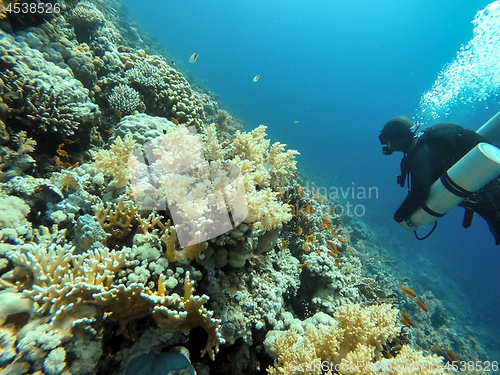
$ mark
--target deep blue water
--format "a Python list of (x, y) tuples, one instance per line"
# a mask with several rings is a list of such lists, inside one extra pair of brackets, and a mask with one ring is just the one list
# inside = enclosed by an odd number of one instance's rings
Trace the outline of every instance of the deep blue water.
[[(463, 212), (457, 208), (440, 221), (436, 233), (424, 242), (415, 241), (412, 233), (403, 231), (392, 219), (392, 214), (407, 193), (394, 182), (399, 169), (400, 155), (383, 156), (376, 136), (386, 121), (396, 115), (415, 116), (421, 95), (430, 89), (441, 69), (454, 58), (460, 46), (471, 40), (475, 13), (491, 2), (486, 0), (353, 1), (325, 0), (306, 1), (296, 0), (186, 0), (178, 1), (158, 0), (143, 2), (123, 0), (133, 18), (162, 44), (183, 72), (192, 75), (200, 86), (205, 86), (218, 95), (224, 108), (252, 128), (262, 123), (267, 125), (270, 137), (300, 151), (299, 164), (303, 173), (325, 187), (378, 187), (379, 197), (352, 203), (363, 204), (366, 209), (365, 221), (375, 230), (383, 227), (391, 238), (399, 238), (409, 260), (421, 253), (458, 285), (468, 305), (472, 306), (471, 321), (476, 318), (500, 333), (496, 312), (500, 311), (499, 288), (500, 248), (494, 246), (493, 238), (480, 218), (476, 218), (472, 228), (465, 230), (460, 227)], [(478, 107), (472, 115), (461, 119), (465, 127), (475, 129), (500, 109), (498, 101), (488, 108)], [(196, 64), (188, 64), (189, 57), (194, 52), (200, 54)], [(260, 73), (260, 80), (254, 84), (251, 78)]]

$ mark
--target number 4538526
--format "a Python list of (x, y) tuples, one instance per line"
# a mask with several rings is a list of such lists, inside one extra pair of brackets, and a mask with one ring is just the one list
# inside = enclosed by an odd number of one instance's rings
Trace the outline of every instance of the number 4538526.
[(444, 370), (456, 372), (459, 371), (471, 371), (488, 372), (492, 371), (494, 372), (498, 371), (498, 362), (496, 361), (448, 361), (444, 367)]
[(9, 3), (5, 10), (7, 13), (22, 14), (36, 14), (34, 13), (47, 14), (60, 13), (61, 9), (61, 5), (57, 3), (51, 4), (53, 3), (45, 3), (41, 2), (37, 3), (21, 3), (15, 2), (17, 3)]

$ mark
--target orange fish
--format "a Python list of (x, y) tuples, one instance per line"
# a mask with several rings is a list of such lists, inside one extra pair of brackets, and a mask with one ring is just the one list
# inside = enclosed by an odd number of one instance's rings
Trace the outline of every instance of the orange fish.
[(446, 355), (447, 355), (449, 360), (452, 362), (458, 362), (458, 357), (451, 351), (447, 348), (445, 348)]
[(407, 295), (414, 298), (416, 297), (416, 295), (415, 291), (409, 288), (405, 287), (402, 284), (400, 287), (406, 295)]
[(409, 327), (412, 325), (412, 321), (410, 317), (402, 310), (401, 311), (402, 319), (401, 317), (400, 321), (404, 326)]
[(310, 235), (307, 235), (306, 238), (306, 242), (313, 244), (314, 244), (314, 236)]
[(284, 251), (288, 250), (287, 249), (287, 242), (284, 238), (282, 241), (283, 252)]
[(424, 302), (417, 299), (416, 301), (415, 299), (416, 304), (420, 307), (419, 308), (426, 312), (428, 311), (428, 309), (425, 303)]
[(336, 244), (333, 242), (329, 240), (327, 240), (327, 245), (329, 249), (335, 253), (337, 253), (338, 250)]

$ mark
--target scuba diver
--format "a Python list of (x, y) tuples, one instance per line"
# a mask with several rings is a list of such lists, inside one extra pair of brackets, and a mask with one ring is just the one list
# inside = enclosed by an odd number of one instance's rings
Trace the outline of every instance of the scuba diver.
[[(401, 161), (401, 171), (396, 181), (402, 188), (407, 184), (409, 194), (394, 214), (394, 220), (408, 230), (415, 229), (416, 225), (411, 222), (410, 217), (417, 209), (422, 208), (427, 212), (436, 217), (443, 216), (432, 211), (425, 205), (432, 184), (439, 179), (459, 160), (480, 142), (489, 143), (482, 135), (455, 124), (443, 123), (437, 124), (418, 133), (418, 126), (413, 124), (409, 118), (402, 116), (398, 116), (389, 120), (380, 132), (379, 139), (383, 146), (382, 150), (384, 155), (390, 155), (395, 151), (401, 151), (404, 155)], [(498, 176), (474, 193), (465, 192), (465, 200), (458, 204), (466, 209), (462, 226), (466, 229), (471, 225), (474, 213), (480, 215), (488, 224), (490, 230), (494, 236), (496, 245), (500, 245), (500, 176)], [(415, 234), (418, 239), (428, 238), (432, 231), (426, 237), (420, 238)], [(453, 181), (449, 179), (451, 186)]]

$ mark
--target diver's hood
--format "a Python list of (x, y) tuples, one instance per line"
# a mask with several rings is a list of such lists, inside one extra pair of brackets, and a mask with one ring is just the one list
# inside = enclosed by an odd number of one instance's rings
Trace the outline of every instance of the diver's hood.
[(397, 116), (388, 121), (380, 132), (379, 137), (379, 142), (383, 145), (382, 152), (386, 155), (390, 155), (395, 151), (407, 152), (409, 147), (411, 144), (414, 134), (412, 130), (413, 124), (409, 118), (402, 116)]

